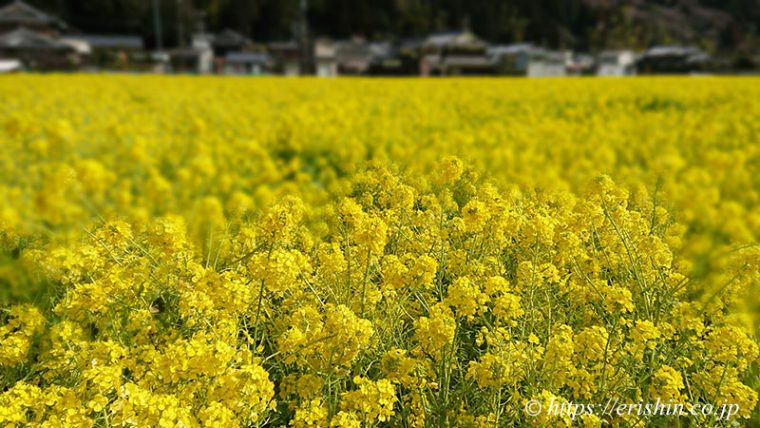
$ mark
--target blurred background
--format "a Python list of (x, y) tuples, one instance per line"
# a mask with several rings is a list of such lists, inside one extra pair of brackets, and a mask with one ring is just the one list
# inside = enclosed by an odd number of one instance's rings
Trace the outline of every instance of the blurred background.
[(760, 65), (760, 0), (375, 0), (18, 0), (0, 3), (0, 71), (57, 70), (196, 73), (316, 75), (523, 75), (532, 76), (660, 74), (667, 73), (756, 73)]

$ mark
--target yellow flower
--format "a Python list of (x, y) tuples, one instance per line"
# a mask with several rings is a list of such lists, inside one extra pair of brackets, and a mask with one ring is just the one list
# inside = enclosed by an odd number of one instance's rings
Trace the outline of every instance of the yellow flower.
[(450, 306), (454, 307), (458, 316), (471, 317), (477, 313), (481, 313), (485, 310), (485, 306), (488, 301), (488, 296), (479, 289), (478, 285), (472, 282), (466, 277), (462, 277), (455, 280), (448, 288), (448, 295), (446, 299)]
[(362, 415), (362, 419), (369, 421), (377, 421), (381, 422), (388, 421), (394, 414), (394, 407), (396, 400), (396, 391), (394, 386), (388, 379), (381, 379), (377, 381), (373, 381), (357, 376), (352, 380), (359, 389), (342, 394), (340, 407), (344, 410), (357, 412)]
[(677, 403), (683, 400), (681, 392), (684, 388), (684, 384), (681, 374), (671, 367), (664, 365), (657, 370), (653, 377), (649, 387), (649, 394), (652, 399), (659, 399), (664, 403)]
[(320, 399), (313, 399), (306, 402), (295, 411), (295, 415), (290, 424), (297, 428), (308, 427), (326, 427), (328, 413), (326, 408)]
[(415, 334), (415, 338), (425, 352), (434, 355), (438, 354), (443, 348), (450, 344), (453, 339), (456, 327), (456, 322), (450, 310), (445, 305), (437, 304), (430, 309), (429, 317), (420, 317), (415, 322), (416, 327)]

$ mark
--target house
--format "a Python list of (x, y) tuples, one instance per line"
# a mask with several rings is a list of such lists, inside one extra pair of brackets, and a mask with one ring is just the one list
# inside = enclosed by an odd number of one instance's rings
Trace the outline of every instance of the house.
[(411, 75), (420, 75), (420, 60), (423, 54), (423, 47), (425, 40), (417, 38), (403, 39), (398, 46), (398, 58), (400, 59), (405, 70), (409, 71)]
[(0, 8), (0, 58), (7, 60), (14, 60), (27, 68), (55, 69), (62, 68), (68, 68), (79, 64), (80, 59), (78, 51), (75, 47), (61, 41), (59, 35), (61, 31), (67, 29), (67, 25), (59, 19), (39, 10), (20, 0), (17, 0)]
[(296, 76), (301, 74), (301, 52), (299, 44), (294, 41), (286, 41), (282, 42), (268, 42), (267, 49), (270, 55), (271, 69), (274, 73), (290, 76)]
[(450, 75), (475, 75), (494, 74), (494, 64), (486, 54), (487, 44), (467, 29), (459, 31), (431, 34), (424, 42), (422, 46), (422, 55), (420, 61), (420, 75), (426, 76), (435, 75), (445, 76)]
[(131, 64), (148, 62), (144, 49), (144, 44), (142, 38), (137, 35), (81, 35), (65, 36), (60, 40), (74, 47), (84, 58), (84, 62), (91, 66), (102, 68), (109, 68), (113, 67), (122, 68), (126, 68)]
[(539, 48), (529, 51), (527, 71), (527, 77), (558, 77), (567, 75), (567, 67), (572, 57), (571, 52), (555, 51)]
[(314, 44), (314, 58), (315, 74), (320, 77), (334, 77), (338, 75), (337, 54), (337, 45), (329, 39), (317, 39)]
[(354, 38), (349, 40), (337, 41), (335, 54), (338, 73), (341, 74), (356, 75), (365, 74), (368, 70), (372, 61), (373, 55), (372, 46), (364, 40), (360, 38)]
[(145, 52), (142, 38), (137, 35), (107, 35), (73, 34), (65, 22), (34, 7), (20, 0), (15, 1), (0, 8), (0, 56), (19, 60), (25, 69), (58, 69), (76, 67), (108, 68), (113, 67), (124, 69), (136, 64), (147, 66), (149, 59)]
[(73, 47), (48, 34), (21, 27), (0, 35), (0, 58), (14, 59), (23, 64), (25, 68), (53, 69), (66, 68), (79, 64), (79, 57)]
[(226, 29), (220, 33), (213, 36), (211, 42), (215, 58), (225, 58), (229, 52), (242, 52), (247, 51), (252, 47), (253, 43), (251, 39), (236, 31), (230, 29)]
[(224, 65), (223, 72), (226, 74), (249, 75), (260, 75), (265, 73), (270, 67), (270, 58), (267, 53), (253, 52), (228, 52), (224, 59)]
[(636, 70), (636, 57), (634, 52), (630, 50), (608, 50), (600, 53), (597, 58), (597, 75), (602, 76), (627, 76), (635, 74)]
[(22, 27), (29, 30), (45, 34), (49, 36), (55, 36), (68, 28), (65, 22), (34, 7), (21, 0), (16, 0), (0, 8), (0, 34), (14, 30)]
[(420, 75), (420, 61), (424, 40), (420, 39), (405, 39), (397, 43), (385, 42), (371, 43), (370, 48), (373, 57), (367, 74), (380, 75), (394, 75), (398, 76), (407, 75)]
[(529, 43), (517, 43), (515, 44), (494, 46), (487, 49), (486, 53), (493, 63), (494, 67), (496, 73), (502, 75), (519, 75), (526, 76), (530, 58), (530, 53), (535, 49), (533, 45)]
[(162, 74), (166, 73), (170, 71), (171, 58), (168, 52), (164, 51), (154, 51), (149, 54), (149, 68), (151, 72), (158, 74)]
[(212, 37), (210, 34), (200, 32), (193, 35), (190, 47), (180, 47), (169, 51), (169, 62), (171, 70), (176, 73), (207, 74), (212, 72), (213, 60)]
[[(390, 42), (378, 42), (369, 44), (370, 57), (370, 61), (366, 71), (367, 75), (404, 75), (403, 63), (398, 46)], [(412, 68), (412, 73), (418, 70), (418, 66)]]
[(582, 57), (574, 57), (571, 52), (554, 51), (535, 46), (530, 43), (519, 43), (510, 45), (494, 46), (487, 50), (487, 55), (493, 62), (495, 71), (499, 74), (520, 76), (537, 77), (566, 76), (569, 70), (574, 73), (582, 73), (585, 68), (589, 67), (588, 58)]
[(596, 72), (596, 61), (593, 55), (582, 53), (572, 53), (566, 68), (567, 74), (573, 76), (594, 75)]
[[(241, 70), (242, 63), (237, 63), (228, 68), (226, 65), (226, 60), (227, 56), (233, 53), (238, 53), (247, 52), (251, 50), (253, 46), (252, 40), (246, 36), (236, 31), (229, 29), (225, 29), (224, 31), (211, 37), (211, 47), (213, 51), (214, 72), (221, 73), (236, 73), (232, 70)], [(237, 57), (236, 60), (243, 60), (243, 57)]]
[(712, 65), (712, 58), (699, 48), (687, 46), (669, 45), (671, 46), (657, 46), (649, 49), (639, 56), (636, 62), (636, 69), (639, 74), (662, 74), (685, 73), (708, 70)]
[(167, 71), (175, 73), (190, 74), (197, 74), (201, 66), (200, 52), (190, 47), (171, 49), (168, 53), (168, 67)]

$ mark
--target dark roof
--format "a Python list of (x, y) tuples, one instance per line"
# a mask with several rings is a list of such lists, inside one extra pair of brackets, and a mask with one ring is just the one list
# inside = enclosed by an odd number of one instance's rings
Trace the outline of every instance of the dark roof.
[(251, 40), (247, 37), (240, 33), (230, 29), (226, 29), (213, 37), (213, 45), (218, 47), (229, 46), (238, 46), (252, 43)]
[(72, 47), (53, 38), (45, 34), (21, 27), (0, 36), (0, 48), (7, 49), (20, 49), (43, 50), (73, 50)]
[(39, 10), (20, 0), (15, 1), (0, 8), (0, 23), (5, 24), (13, 24), (21, 26), (26, 25), (30, 26), (37, 25), (54, 25), (62, 28), (66, 28), (66, 24), (56, 17), (47, 14)]
[(137, 35), (79, 35), (72, 37), (72, 38), (84, 41), (94, 48), (119, 48), (142, 49), (144, 45), (141, 37)]
[(269, 62), (269, 55), (265, 53), (243, 52), (229, 52), (225, 57), (225, 62), (233, 64), (245, 64), (256, 63), (263, 64)]

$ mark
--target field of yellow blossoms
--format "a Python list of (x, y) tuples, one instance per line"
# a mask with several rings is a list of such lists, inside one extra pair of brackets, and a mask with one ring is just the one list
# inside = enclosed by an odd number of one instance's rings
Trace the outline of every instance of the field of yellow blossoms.
[[(760, 278), (760, 82), (759, 78), (671, 78), (530, 80), (508, 79), (399, 80), (19, 75), (0, 79), (0, 426), (62, 427), (292, 427), (741, 426), (758, 426)], [(525, 414), (525, 403), (605, 403), (609, 398), (631, 403), (648, 402), (734, 404), (740, 409), (731, 420), (712, 415), (673, 417), (626, 414)]]

